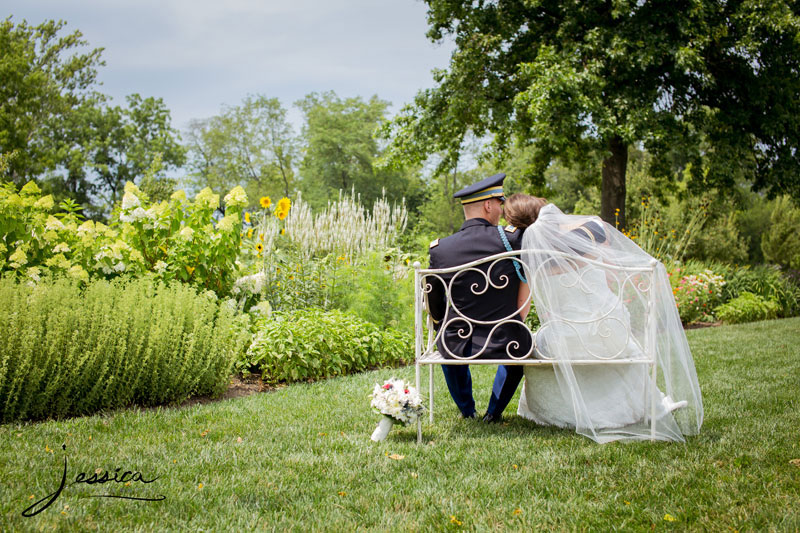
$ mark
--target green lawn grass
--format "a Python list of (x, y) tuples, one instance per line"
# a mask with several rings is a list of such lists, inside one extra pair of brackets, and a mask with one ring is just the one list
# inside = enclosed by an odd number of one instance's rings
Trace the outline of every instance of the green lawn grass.
[[(800, 318), (688, 331), (704, 396), (706, 418), (701, 434), (684, 444), (639, 442), (599, 445), (570, 431), (541, 427), (515, 416), (516, 398), (508, 409), (505, 424), (487, 426), (472, 420), (459, 420), (437, 368), (437, 422), (424, 428), (425, 445), (417, 446), (415, 428), (395, 428), (383, 444), (368, 440), (379, 417), (370, 411), (368, 396), (375, 382), (394, 376), (413, 380), (413, 367), (383, 370), (307, 385), (295, 385), (264, 394), (191, 407), (121, 411), (70, 420), (0, 426), (0, 530), (248, 531), (253, 530), (540, 530), (800, 530), (800, 467), (789, 462), (800, 457)], [(97, 469), (139, 470), (145, 478), (160, 477), (152, 483), (68, 485), (53, 506), (31, 518), (21, 516), (22, 509), (58, 488), (65, 454), (68, 458), (68, 483), (80, 472), (92, 473)], [(478, 409), (485, 408), (494, 371), (493, 367), (472, 367)], [(146, 497), (165, 495), (165, 501), (151, 502), (87, 497), (107, 493)]]

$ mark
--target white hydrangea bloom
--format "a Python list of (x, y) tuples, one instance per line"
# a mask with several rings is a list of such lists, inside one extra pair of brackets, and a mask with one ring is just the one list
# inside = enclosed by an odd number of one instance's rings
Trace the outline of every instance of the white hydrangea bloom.
[(188, 227), (184, 227), (179, 233), (179, 236), (183, 239), (188, 242), (193, 240), (194, 232), (193, 228), (186, 226)]
[(266, 280), (266, 273), (261, 272), (251, 275), (242, 277), (236, 280), (234, 287), (238, 291), (243, 291), (252, 294), (260, 294), (264, 287)]
[(238, 216), (234, 215), (227, 215), (217, 222), (216, 230), (224, 232), (229, 232), (233, 230), (234, 224), (238, 221)]
[(245, 190), (240, 186), (236, 186), (223, 198), (226, 207), (230, 207), (234, 208), (247, 206), (248, 200)]
[(155, 263), (155, 264), (153, 268), (157, 273), (162, 274), (165, 272), (168, 266), (166, 262), (160, 260)]
[(213, 192), (210, 188), (206, 187), (198, 193), (195, 199), (196, 204), (207, 207), (212, 210), (218, 209), (219, 205), (219, 195), (213, 193)]
[(62, 242), (58, 244), (53, 248), (53, 253), (63, 253), (70, 252), (71, 250), (69, 246), (66, 243)]
[(81, 235), (93, 232), (95, 228), (94, 226), (94, 222), (90, 220), (87, 220), (78, 227), (76, 231), (79, 235)]
[(17, 248), (14, 253), (13, 252), (9, 258), (9, 264), (12, 268), (16, 269), (24, 265), (28, 262), (26, 253), (20, 248)]
[(35, 202), (34, 207), (39, 208), (45, 210), (51, 210), (54, 205), (54, 201), (52, 195), (48, 195), (41, 198)]
[(133, 209), (140, 206), (140, 201), (138, 197), (131, 191), (126, 191), (123, 197), (122, 204), (122, 209), (126, 211)]
[(40, 277), (41, 271), (38, 267), (32, 266), (34, 267), (29, 267), (27, 270), (27, 274), (32, 280), (37, 282), (40, 281)]
[(121, 261), (114, 265), (113, 270), (117, 272), (124, 272), (126, 268), (126, 265)]
[(62, 222), (53, 216), (49, 216), (45, 226), (45, 230), (51, 230), (56, 231), (63, 230), (64, 226)]

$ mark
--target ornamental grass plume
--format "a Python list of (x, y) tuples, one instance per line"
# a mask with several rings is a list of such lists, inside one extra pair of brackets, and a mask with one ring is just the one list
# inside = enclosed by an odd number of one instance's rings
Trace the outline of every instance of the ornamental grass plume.
[(404, 201), (399, 205), (391, 206), (384, 196), (376, 201), (371, 212), (367, 211), (360, 203), (360, 198), (353, 192), (349, 195), (340, 192), (338, 200), (330, 203), (321, 213), (314, 215), (300, 195), (286, 220), (286, 234), (298, 247), (306, 258), (329, 254), (355, 261), (372, 251), (381, 250), (391, 245), (397, 237), (404, 231), (407, 224), (407, 212)]

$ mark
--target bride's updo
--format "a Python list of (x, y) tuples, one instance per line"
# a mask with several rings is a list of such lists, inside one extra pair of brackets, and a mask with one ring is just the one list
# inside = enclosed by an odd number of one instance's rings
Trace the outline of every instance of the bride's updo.
[(533, 224), (536, 220), (542, 207), (548, 203), (547, 199), (531, 196), (526, 194), (518, 193), (512, 195), (507, 198), (504, 204), (504, 217), (508, 223), (522, 230)]

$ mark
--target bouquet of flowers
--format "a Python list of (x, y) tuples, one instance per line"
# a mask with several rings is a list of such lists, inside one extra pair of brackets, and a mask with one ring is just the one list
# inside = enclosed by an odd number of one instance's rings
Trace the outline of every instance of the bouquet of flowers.
[(391, 378), (381, 385), (376, 383), (371, 396), (371, 407), (384, 416), (370, 438), (375, 442), (385, 440), (393, 424), (398, 423), (405, 425), (414, 422), (425, 410), (420, 397), (416, 389), (407, 384), (402, 380)]

